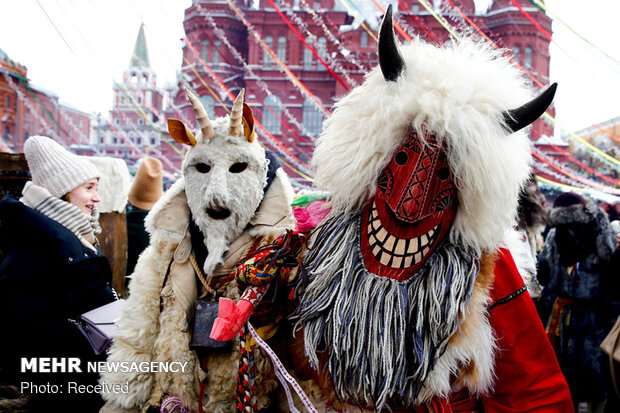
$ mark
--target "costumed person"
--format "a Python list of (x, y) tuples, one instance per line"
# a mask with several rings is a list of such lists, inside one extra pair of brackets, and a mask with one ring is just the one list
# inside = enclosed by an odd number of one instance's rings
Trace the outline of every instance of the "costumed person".
[[(68, 394), (68, 382), (74, 382), (83, 385), (96, 385), (98, 374), (84, 371), (88, 361), (104, 361), (105, 355), (96, 356), (87, 340), (77, 328), (74, 320), (84, 313), (115, 300), (115, 295), (111, 287), (111, 272), (108, 260), (98, 251), (96, 235), (100, 232), (96, 204), (100, 201), (97, 189), (100, 174), (94, 165), (67, 150), (47, 136), (32, 136), (25, 142), (24, 149), (32, 180), (26, 183), (19, 201), (9, 195), (0, 202), (0, 248), (6, 256), (0, 265), (0, 317), (5, 332), (0, 357), (0, 367), (4, 379), (10, 383), (22, 383), (22, 392), (30, 396), (29, 411), (49, 411), (53, 410), (91, 412), (97, 412), (103, 403), (98, 393)], [(57, 373), (48, 365), (48, 373), (30, 369), (24, 370), (21, 360), (37, 361), (41, 358), (77, 358), (83, 371)], [(38, 390), (48, 384), (61, 391)]]
[[(163, 411), (230, 412), (243, 403), (262, 409), (270, 405), (271, 394), (277, 386), (276, 377), (264, 354), (243, 337), (235, 337), (228, 346), (209, 339), (209, 332), (216, 317), (219, 298), (240, 299), (236, 279), (230, 276), (236, 265), (257, 249), (272, 242), (285, 231), (295, 226), (290, 203), (294, 194), (287, 177), (274, 155), (261, 147), (254, 134), (252, 110), (243, 102), (243, 89), (233, 104), (231, 115), (211, 121), (197, 97), (187, 92), (196, 113), (201, 132), (195, 136), (181, 121), (168, 119), (169, 134), (177, 141), (190, 146), (183, 162), (183, 175), (154, 206), (146, 219), (146, 227), (150, 235), (150, 245), (140, 256), (129, 284), (129, 296), (108, 358), (108, 362), (181, 362), (184, 366), (182, 372), (110, 372), (102, 374), (101, 383), (128, 385), (129, 393), (107, 393), (102, 396), (107, 402), (101, 412), (159, 409)], [(252, 321), (266, 339), (276, 332), (279, 297), (288, 292), (279, 282), (272, 282), (263, 301), (274, 311), (265, 311), (266, 316)]]
[(296, 287), (300, 305), (294, 317), (298, 330), (291, 354), (296, 355), (292, 367), (313, 403), (319, 411), (390, 411), (572, 412), (571, 396), (532, 302), (509, 252), (499, 246), (505, 230), (514, 226), (519, 193), (530, 172), (531, 155), (528, 139), (523, 130), (546, 110), (554, 96), (555, 84), (532, 100), (518, 71), (497, 51), (465, 39), (438, 48), (415, 38), (410, 45), (398, 47), (393, 32), (390, 5), (382, 23), (378, 47), (380, 67), (370, 71), (364, 82), (335, 104), (335, 108), (317, 142), (313, 157), (316, 188), (331, 193), (331, 211), (312, 233), (304, 265), (309, 282)]
[(505, 241), (529, 292), (532, 299), (537, 299), (542, 291), (542, 287), (537, 278), (537, 255), (544, 245), (544, 239), (542, 235), (546, 227), (545, 196), (540, 192), (534, 175), (532, 174), (519, 194), (517, 225), (506, 232)]
[(133, 183), (129, 192), (126, 217), (127, 225), (127, 268), (126, 272), (128, 276), (132, 274), (139, 256), (149, 244), (149, 237), (144, 225), (144, 221), (148, 213), (163, 194), (163, 165), (158, 159), (151, 157), (146, 157), (141, 160)]
[(548, 297), (553, 304), (547, 324), (547, 333), (555, 349), (561, 367), (567, 380), (576, 404), (585, 403), (594, 406), (606, 400), (606, 392), (614, 392), (609, 386), (609, 357), (598, 347), (611, 328), (618, 314), (612, 307), (612, 302), (618, 294), (611, 286), (617, 287), (618, 268), (610, 265), (616, 246), (615, 235), (604, 210), (594, 202), (574, 193), (561, 193), (555, 200), (548, 214), (548, 221), (551, 228), (539, 257), (539, 280), (545, 287), (543, 296)]

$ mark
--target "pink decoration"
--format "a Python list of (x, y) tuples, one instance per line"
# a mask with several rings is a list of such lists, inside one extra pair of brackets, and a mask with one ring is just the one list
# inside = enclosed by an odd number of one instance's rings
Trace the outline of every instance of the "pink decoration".
[(331, 209), (326, 205), (328, 201), (320, 200), (319, 201), (315, 201), (309, 204), (305, 208), (299, 207), (294, 207), (293, 212), (297, 222), (297, 229), (301, 232), (306, 232), (315, 228), (326, 216)]

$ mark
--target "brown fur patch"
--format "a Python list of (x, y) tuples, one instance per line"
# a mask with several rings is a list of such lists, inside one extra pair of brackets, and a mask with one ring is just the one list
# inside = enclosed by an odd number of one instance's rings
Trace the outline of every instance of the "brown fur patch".
[[(473, 288), (473, 296), (468, 310), (470, 310), (468, 317), (479, 317), (481, 312), (486, 310), (486, 302), (480, 302), (481, 297), (488, 297), (495, 278), (494, 270), (495, 266), (496, 254), (483, 254), (480, 261), (480, 271)], [(467, 322), (467, 318), (462, 325), (460, 332), (455, 333), (450, 341), (450, 345), (455, 345), (464, 340), (470, 340), (475, 332), (475, 322)], [(476, 379), (476, 363), (472, 359), (469, 364), (465, 366), (456, 374), (454, 382), (458, 386), (466, 376), (474, 380)], [(460, 317), (463, 318), (461, 313)]]

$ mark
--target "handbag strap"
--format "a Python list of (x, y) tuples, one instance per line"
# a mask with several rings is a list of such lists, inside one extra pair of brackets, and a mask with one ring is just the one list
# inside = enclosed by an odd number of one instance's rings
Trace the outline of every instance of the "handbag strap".
[(610, 367), (610, 371), (612, 380), (616, 394), (619, 398), (620, 396), (620, 388), (618, 385), (618, 383), (615, 372), (615, 361), (613, 357), (615, 349), (616, 349), (620, 340), (620, 334), (617, 334), (616, 337), (614, 344), (609, 354)]

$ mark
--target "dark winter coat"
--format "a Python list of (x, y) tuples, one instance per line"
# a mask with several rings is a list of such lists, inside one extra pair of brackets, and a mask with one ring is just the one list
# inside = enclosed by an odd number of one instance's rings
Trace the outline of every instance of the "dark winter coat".
[(127, 253), (128, 253), (126, 274), (128, 276), (133, 273), (139, 256), (149, 244), (149, 236), (145, 228), (144, 220), (150, 211), (133, 207), (132, 209), (128, 210), (126, 215), (127, 227)]
[[(96, 384), (97, 374), (86, 374), (87, 361), (105, 360), (95, 355), (85, 338), (68, 319), (74, 319), (83, 313), (112, 301), (116, 299), (110, 286), (111, 272), (107, 259), (103, 255), (84, 246), (72, 232), (60, 224), (9, 196), (0, 201), (0, 249), (4, 257), (0, 265), (0, 324), (3, 330), (2, 350), (0, 354), (1, 379), (18, 386), (25, 381), (40, 384), (52, 383), (62, 385), (63, 395), (42, 394), (31, 397), (35, 404), (34, 411), (45, 409), (52, 411), (63, 408), (69, 411), (94, 411), (101, 402), (98, 394), (77, 395), (68, 393), (68, 382), (74, 381), (80, 384)], [(83, 373), (20, 373), (20, 359), (24, 357), (79, 357)]]
[[(611, 303), (613, 296), (610, 287), (620, 275), (612, 266), (610, 260), (615, 249), (615, 236), (603, 211), (591, 201), (586, 204), (551, 209), (548, 222), (553, 226), (548, 235), (544, 246), (538, 258), (539, 268), (539, 281), (543, 280), (546, 285), (542, 298), (546, 300), (548, 314), (551, 314), (551, 308), (556, 297), (568, 299), (572, 302), (565, 307), (560, 320), (560, 336), (556, 346), (557, 355), (576, 402), (602, 400), (608, 387), (608, 358), (598, 347), (611, 328), (616, 316)], [(546, 316), (542, 323), (547, 322)]]

